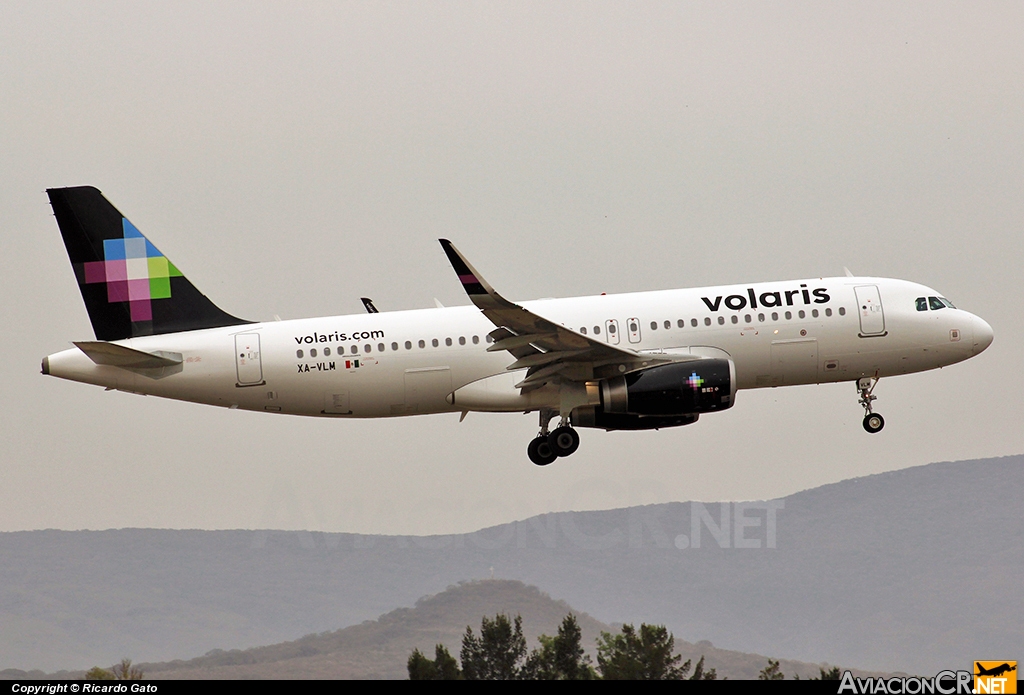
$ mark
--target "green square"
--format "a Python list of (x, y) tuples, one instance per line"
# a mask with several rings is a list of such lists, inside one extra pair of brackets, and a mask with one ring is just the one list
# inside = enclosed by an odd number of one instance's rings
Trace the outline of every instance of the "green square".
[(148, 275), (150, 279), (163, 278), (169, 277), (169, 263), (165, 257), (159, 256), (161, 257), (151, 257), (147, 258), (148, 268)]
[(164, 259), (167, 263), (169, 277), (183, 277), (181, 271), (176, 268), (170, 261), (165, 258)]
[(151, 277), (149, 281), (150, 289), (150, 299), (158, 299), (169, 298), (171, 295), (170, 283), (168, 277), (161, 277), (157, 278)]

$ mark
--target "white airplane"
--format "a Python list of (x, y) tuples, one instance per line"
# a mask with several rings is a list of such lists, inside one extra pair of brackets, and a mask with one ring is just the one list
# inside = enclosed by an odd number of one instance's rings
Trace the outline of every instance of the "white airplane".
[[(577, 451), (577, 427), (623, 430), (657, 429), (695, 423), (701, 414), (733, 407), (738, 390), (845, 381), (856, 383), (867, 432), (880, 432), (885, 420), (872, 409), (879, 378), (943, 367), (975, 356), (992, 344), (993, 330), (983, 319), (959, 309), (932, 288), (902, 280), (852, 276), (513, 303), (499, 295), (448, 240), (439, 240), (474, 306), (380, 312), (364, 298), (369, 313), (262, 323), (242, 320), (223, 312), (198, 290), (94, 187), (47, 190), (97, 338), (42, 359), (42, 373), (123, 391), (240, 409), (309, 416), (367, 418), (450, 412), (539, 412), (540, 432), (527, 448), (530, 459), (540, 466)], [(549, 433), (549, 423), (557, 414), (559, 425)]]

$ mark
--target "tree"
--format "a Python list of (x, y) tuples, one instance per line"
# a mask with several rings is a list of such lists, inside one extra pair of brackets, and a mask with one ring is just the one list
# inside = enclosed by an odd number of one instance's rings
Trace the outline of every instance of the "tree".
[(456, 680), (461, 678), (462, 674), (455, 659), (442, 644), (437, 644), (435, 648), (435, 657), (433, 661), (427, 658), (416, 648), (410, 656), (407, 665), (410, 680)]
[(758, 680), (783, 680), (785, 677), (780, 668), (779, 661), (768, 659), (768, 666), (761, 670), (758, 676)]
[(115, 665), (109, 670), (98, 667), (94, 667), (85, 673), (85, 680), (141, 680), (145, 677), (143, 671), (139, 668), (132, 665), (131, 659), (124, 658), (119, 664)]
[(460, 656), (464, 678), (468, 680), (507, 680), (520, 679), (525, 675), (524, 669), (527, 652), (526, 640), (522, 633), (521, 616), (516, 616), (513, 624), (505, 614), (497, 614), (493, 620), (483, 617), (479, 639), (474, 634), (469, 625), (464, 636)]
[[(620, 635), (603, 632), (598, 642), (598, 669), (603, 678), (611, 680), (681, 680), (687, 677), (692, 663), (688, 660), (681, 665), (682, 657), (674, 652), (674, 636), (663, 626), (653, 626), (641, 624), (639, 632), (631, 624), (623, 625)], [(699, 673), (695, 671), (692, 680), (715, 679), (717, 675), (714, 670), (703, 671), (703, 656), (698, 663)]]
[(144, 676), (143, 670), (133, 665), (131, 659), (125, 658), (111, 669), (117, 680), (142, 680)]
[(109, 670), (96, 666), (85, 673), (85, 680), (115, 680), (114, 674)]
[(539, 680), (590, 680), (595, 676), (590, 659), (585, 653), (581, 645), (582, 634), (576, 617), (569, 613), (563, 620), (556, 637), (540, 636), (541, 647), (532, 651), (524, 668), (524, 677)]
[[(713, 668), (706, 671), (704, 669), (704, 657), (703, 654), (694, 667), (694, 671), (688, 680), (717, 680), (717, 671)], [(686, 669), (686, 668), (690, 662), (688, 661), (683, 664), (684, 674)]]
[(839, 666), (835, 666), (830, 669), (819, 668), (820, 675), (819, 678), (814, 678), (811, 680), (819, 680), (826, 681), (833, 680), (837, 681), (842, 679), (841, 670)]

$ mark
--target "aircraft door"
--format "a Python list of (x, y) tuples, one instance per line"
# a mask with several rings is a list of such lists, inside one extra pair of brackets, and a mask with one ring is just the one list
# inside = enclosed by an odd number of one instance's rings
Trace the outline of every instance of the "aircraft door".
[(640, 322), (638, 318), (627, 318), (628, 338), (630, 343), (639, 343), (641, 339), (641, 335)]
[(867, 285), (853, 288), (857, 299), (860, 322), (860, 337), (878, 336), (885, 334), (885, 326), (883, 309), (879, 291), (877, 285)]
[(616, 319), (605, 320), (605, 329), (607, 342), (613, 344), (619, 344), (620, 340), (618, 324)]
[(771, 345), (771, 369), (773, 385), (788, 385), (818, 383), (818, 350), (817, 339), (798, 339), (773, 341)]
[(260, 347), (260, 337), (258, 333), (243, 333), (235, 335), (235, 351), (237, 382), (237, 386), (251, 386), (265, 383), (263, 380)]
[(449, 367), (443, 366), (407, 369), (404, 374), (405, 398), (406, 411), (411, 413), (426, 412), (442, 412), (447, 409), (447, 396), (453, 391), (451, 371)]

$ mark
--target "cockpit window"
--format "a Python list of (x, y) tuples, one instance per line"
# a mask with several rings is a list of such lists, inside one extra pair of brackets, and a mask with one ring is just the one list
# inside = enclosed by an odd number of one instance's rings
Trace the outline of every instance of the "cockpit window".
[(928, 303), (926, 297), (920, 297), (915, 300), (916, 306), (917, 311), (928, 311)]
[(947, 299), (943, 297), (939, 297), (939, 300), (947, 307), (952, 309), (956, 309), (956, 307)]
[(945, 308), (945, 306), (939, 298), (934, 296), (928, 298), (929, 304), (930, 309), (935, 310), (939, 310)]

